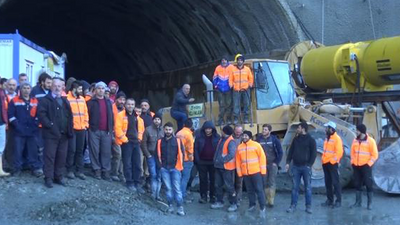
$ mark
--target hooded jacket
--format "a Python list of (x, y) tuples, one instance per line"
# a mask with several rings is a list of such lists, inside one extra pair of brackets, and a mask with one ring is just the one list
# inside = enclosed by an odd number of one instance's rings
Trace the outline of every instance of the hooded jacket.
[(206, 140), (205, 128), (212, 128), (212, 144), (214, 152), (215, 153), (220, 137), (220, 135), (218, 134), (214, 125), (211, 121), (206, 121), (203, 125), (199, 134), (196, 136), (194, 146), (194, 151), (195, 155), (194, 156), (194, 160), (196, 164), (204, 165), (213, 164), (213, 161), (207, 161), (201, 160), (200, 156), (202, 151), (204, 150), (204, 147)]
[(119, 88), (119, 84), (115, 81), (110, 81), (108, 85), (109, 89), (111, 85), (114, 84), (115, 84), (117, 88), (116, 87), (116, 91), (115, 94), (111, 94), (110, 92), (110, 99), (114, 102), (115, 102), (116, 96), (118, 92)]

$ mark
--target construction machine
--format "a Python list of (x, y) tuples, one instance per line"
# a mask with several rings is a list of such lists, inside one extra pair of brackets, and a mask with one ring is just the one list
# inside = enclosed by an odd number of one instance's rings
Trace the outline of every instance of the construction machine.
[[(286, 154), (295, 136), (295, 131), (300, 121), (305, 121), (310, 125), (309, 133), (315, 138), (317, 145), (318, 157), (312, 168), (312, 187), (323, 190), (324, 184), (324, 174), (322, 168), (321, 157), (323, 150), (323, 143), (326, 136), (324, 124), (330, 121), (337, 123), (337, 133), (342, 138), (345, 153), (339, 165), (340, 179), (342, 186), (348, 185), (352, 177), (352, 168), (350, 164), (350, 150), (352, 142), (356, 136), (356, 125), (363, 122), (368, 128), (367, 132), (377, 141), (380, 152), (380, 156), (373, 168), (373, 173), (375, 184), (385, 192), (400, 194), (400, 173), (398, 169), (400, 165), (400, 142), (399, 138), (400, 130), (400, 124), (396, 115), (395, 102), (400, 100), (400, 92), (392, 86), (400, 83), (400, 36), (369, 41), (330, 46), (325, 46), (312, 41), (301, 42), (290, 49), (282, 60), (270, 59), (249, 59), (244, 62), (253, 71), (255, 84), (249, 95), (251, 114), (250, 123), (243, 125), (245, 130), (250, 130), (254, 133), (261, 133), (263, 123), (267, 123), (272, 125), (274, 133), (282, 138), (282, 145), (285, 154), (280, 166), (283, 169), (286, 162)], [(207, 76), (203, 74), (203, 80), (206, 86), (207, 102), (188, 105), (188, 113), (198, 127), (206, 120), (216, 120), (218, 113), (218, 104), (213, 98), (213, 86)], [(291, 187), (291, 180), (279, 179), (278, 188), (287, 189)], [(169, 116), (169, 108), (163, 108), (164, 121), (176, 122)]]

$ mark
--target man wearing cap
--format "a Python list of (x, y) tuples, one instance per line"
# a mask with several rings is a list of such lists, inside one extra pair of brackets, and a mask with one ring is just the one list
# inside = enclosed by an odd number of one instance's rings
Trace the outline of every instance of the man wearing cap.
[(258, 143), (252, 140), (252, 131), (243, 131), (243, 142), (237, 147), (236, 154), (236, 170), (239, 177), (244, 177), (244, 181), (247, 189), (249, 201), (249, 206), (248, 211), (250, 212), (255, 210), (256, 202), (256, 194), (257, 196), (260, 208), (260, 216), (265, 217), (266, 207), (265, 209), (266, 203), (265, 194), (263, 188), (263, 176), (265, 176), (267, 171), (267, 160), (264, 152), (262, 146)]
[(119, 87), (118, 83), (115, 81), (110, 81), (108, 86), (109, 92), (109, 97), (112, 102), (114, 102), (116, 98), (117, 92), (118, 94)]
[(111, 147), (113, 127), (114, 122), (112, 109), (112, 105), (110, 100), (104, 97), (106, 86), (105, 82), (98, 82), (95, 86), (94, 95), (91, 100), (87, 103), (89, 115), (89, 133), (90, 159), (92, 164), (92, 168), (96, 179), (101, 179), (110, 180), (111, 160)]
[[(336, 123), (331, 121), (323, 125), (326, 127), (326, 138), (324, 142), (324, 145), (322, 157), (322, 165), (324, 173), (325, 185), (326, 189), (327, 199), (325, 203), (322, 203), (322, 206), (329, 207), (341, 207), (341, 186), (339, 178), (339, 170), (338, 172), (339, 163), (343, 155), (343, 144), (341, 139), (336, 131)], [(336, 197), (336, 201), (334, 203), (334, 192)]]
[(70, 89), (67, 95), (67, 99), (70, 104), (73, 116), (73, 137), (69, 141), (68, 145), (67, 164), (67, 178), (72, 179), (76, 176), (80, 179), (85, 180), (85, 176), (83, 173), (83, 154), (86, 135), (87, 129), (89, 126), (89, 117), (86, 102), (83, 96), (83, 87), (80, 81), (75, 80), (69, 85)]
[(229, 83), (230, 88), (233, 88), (233, 108), (234, 124), (237, 124), (239, 122), (238, 119), (241, 113), (241, 100), (243, 103), (243, 112), (244, 116), (243, 120), (244, 124), (249, 122), (249, 118), (250, 92), (250, 88), (252, 88), (254, 84), (254, 77), (252, 72), (249, 67), (245, 66), (244, 63), (245, 58), (242, 55), (237, 58), (237, 65), (232, 67), (230, 70)]
[(364, 123), (356, 126), (356, 134), (357, 136), (354, 140), (351, 147), (351, 162), (353, 169), (353, 177), (354, 185), (356, 189), (356, 202), (350, 207), (361, 207), (362, 199), (362, 188), (365, 184), (367, 191), (367, 195), (368, 199), (367, 206), (368, 210), (372, 210), (373, 186), (372, 171), (372, 167), (378, 158), (378, 152), (376, 143), (374, 139), (367, 134), (367, 129)]
[(37, 116), (37, 109), (38, 101), (35, 97), (30, 98), (31, 87), (29, 83), (20, 83), (20, 95), (13, 98), (9, 104), (8, 113), (9, 120), (14, 132), (14, 154), (13, 161), (14, 159), (13, 175), (18, 177), (21, 172), (24, 161), (24, 151), (27, 159), (27, 163), (31, 170), (33, 175), (39, 177), (43, 175), (42, 168), (43, 164), (39, 161), (38, 154), (38, 149), (36, 139), (36, 134), (38, 131), (38, 126), (39, 122)]
[(289, 171), (289, 164), (293, 162), (291, 169), (291, 172), (293, 176), (293, 185), (292, 190), (291, 203), (290, 207), (286, 211), (289, 213), (291, 213), (296, 209), (298, 198), (300, 186), (301, 178), (303, 178), (305, 193), (306, 212), (310, 214), (312, 213), (311, 204), (312, 197), (311, 182), (311, 168), (315, 161), (317, 153), (316, 148), (316, 142), (314, 138), (308, 133), (308, 124), (305, 122), (301, 122), (298, 126), (296, 132), (297, 133), (289, 149), (286, 161), (286, 171)]
[(73, 118), (70, 105), (67, 99), (61, 96), (64, 82), (61, 78), (55, 77), (52, 83), (51, 92), (41, 99), (38, 106), (38, 117), (41, 124), (42, 124), (44, 144), (44, 165), (45, 185), (48, 189), (53, 187), (53, 181), (58, 184), (65, 186), (65, 181), (62, 179), (65, 172), (66, 159), (67, 157), (68, 139), (72, 137), (73, 127)]
[(155, 114), (154, 112), (150, 111), (150, 107), (149, 100), (147, 99), (142, 99), (141, 102), (140, 106), (142, 110), (140, 117), (142, 118), (144, 122), (144, 126), (147, 127), (153, 124), (153, 118)]
[[(121, 157), (122, 157), (121, 148), (115, 141), (115, 129), (114, 132), (112, 139), (112, 148), (111, 169), (111, 179), (114, 181), (118, 182), (120, 181), (124, 183), (125, 179), (123, 175), (123, 171)], [(123, 91), (119, 91), (116, 96), (115, 103), (114, 101), (113, 108), (114, 123), (115, 125), (115, 120), (117, 117), (118, 113), (124, 110), (124, 106), (126, 102), (126, 95)]]
[(227, 125), (222, 128), (222, 135), (218, 143), (216, 152), (214, 156), (215, 178), (216, 197), (217, 199), (216, 203), (212, 204), (210, 208), (215, 209), (221, 208), (224, 206), (223, 202), (224, 188), (224, 184), (227, 194), (228, 192), (228, 200), (230, 204), (228, 211), (233, 212), (237, 210), (237, 201), (234, 183), (236, 164), (235, 162), (236, 144), (232, 136), (233, 132), (233, 128)]
[(228, 57), (225, 56), (221, 59), (221, 63), (216, 68), (214, 72), (213, 81), (214, 88), (216, 89), (218, 94), (219, 112), (219, 116), (218, 125), (225, 125), (225, 116), (228, 124), (229, 122), (230, 124), (232, 110), (231, 106), (232, 102), (232, 93), (231, 89), (229, 85), (229, 81), (230, 71), (233, 66), (228, 62)]
[(162, 116), (159, 114), (155, 114), (153, 118), (153, 122), (151, 126), (146, 127), (141, 144), (141, 149), (145, 158), (147, 159), (148, 168), (150, 175), (151, 191), (153, 199), (160, 200), (161, 178), (161, 173), (157, 170), (156, 165), (156, 146), (157, 140), (164, 136), (164, 132), (161, 125), (162, 123)]

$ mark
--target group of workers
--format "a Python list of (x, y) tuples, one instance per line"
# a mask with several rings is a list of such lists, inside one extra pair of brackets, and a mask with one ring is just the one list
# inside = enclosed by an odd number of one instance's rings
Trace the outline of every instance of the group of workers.
[[(178, 121), (177, 131), (171, 122), (162, 123), (162, 115), (150, 111), (150, 102), (145, 98), (138, 104), (119, 89), (115, 81), (110, 82), (108, 86), (100, 81), (91, 85), (84, 81), (68, 79), (67, 83), (61, 78), (42, 73), (36, 86), (32, 88), (24, 73), (19, 76), (19, 87), (16, 80), (8, 79), (0, 90), (0, 176), (11, 175), (3, 170), (2, 161), (6, 162), (8, 170), (15, 176), (19, 176), (24, 168), (31, 170), (33, 175), (39, 177), (44, 175), (45, 187), (53, 188), (53, 183), (66, 186), (65, 178), (86, 180), (83, 168), (85, 161), (90, 161), (93, 178), (123, 182), (130, 191), (144, 195), (147, 184), (153, 200), (161, 200), (160, 191), (163, 183), (168, 205), (168, 212), (175, 212), (173, 203), (177, 204), (176, 214), (185, 215), (183, 204), (194, 200), (188, 196), (187, 189), (192, 183), (194, 171), (198, 170), (200, 183), (200, 203), (211, 203), (211, 209), (219, 209), (224, 207), (224, 191), (228, 196), (228, 212), (236, 212), (242, 199), (243, 182), (246, 189), (249, 201), (248, 211), (256, 211), (256, 200), (258, 201), (260, 216), (265, 216), (267, 206), (273, 207), (276, 190), (276, 178), (283, 153), (279, 138), (271, 133), (273, 127), (268, 124), (262, 125), (262, 132), (253, 136), (252, 131), (244, 130), (237, 120), (239, 113), (234, 103), (234, 129), (226, 123), (219, 133), (211, 121), (206, 121), (199, 130), (193, 131), (193, 121), (187, 118), (185, 105), (195, 100), (189, 97), (190, 85), (186, 83), (176, 94), (170, 115)], [(287, 153), (285, 170), (291, 172), (293, 179), (292, 200), (287, 212), (293, 212), (296, 208), (301, 180), (303, 179), (306, 201), (306, 212), (311, 213), (311, 169), (316, 157), (316, 142), (308, 132), (307, 122), (301, 122), (297, 129), (297, 133)], [(376, 142), (367, 134), (365, 125), (357, 125), (357, 137), (351, 146), (351, 162), (353, 166), (356, 191), (356, 201), (353, 207), (361, 207), (362, 186), (367, 185), (368, 209), (372, 209), (372, 183), (371, 168), (378, 157)], [(323, 206), (341, 207), (341, 189), (338, 166), (343, 155), (343, 145), (341, 139), (336, 132), (336, 124), (330, 121), (326, 125), (326, 137), (322, 159), (327, 195), (327, 199)], [(216, 73), (214, 83), (220, 92), (221, 105), (230, 102), (232, 87), (234, 101), (248, 95), (248, 88), (253, 85), (252, 71), (243, 65), (244, 57), (240, 55), (237, 59), (238, 66), (230, 66), (225, 57), (216, 71), (226, 71)], [(226, 105), (225, 109), (221, 111), (219, 124), (223, 125), (230, 106)], [(85, 151), (90, 156), (85, 160)], [(244, 123), (247, 118), (245, 112)]]

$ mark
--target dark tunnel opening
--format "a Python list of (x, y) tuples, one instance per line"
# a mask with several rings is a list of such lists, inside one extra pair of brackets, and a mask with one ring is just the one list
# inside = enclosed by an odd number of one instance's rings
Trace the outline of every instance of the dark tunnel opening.
[[(67, 77), (73, 77), (91, 82), (117, 80), (123, 90), (134, 93), (133, 87), (142, 86), (150, 87), (164, 84), (155, 84), (155, 79), (142, 79), (157, 73), (185, 68), (216, 61), (222, 56), (227, 54), (232, 56), (239, 52), (247, 55), (263, 53), (275, 49), (287, 49), (298, 41), (298, 35), (291, 22), (278, 0), (268, 1), (245, 1), (235, 2), (227, 0), (213, 1), (191, 1), (171, 0), (167, 1), (141, 0), (108, 1), (104, 0), (72, 1), (53, 1), (5, 0), (0, 7), (0, 33), (14, 33), (17, 28), (19, 33), (41, 46), (54, 51), (58, 54), (65, 52), (68, 57), (66, 72)], [(184, 78), (168, 80), (169, 86), (175, 88), (192, 79)], [(143, 82), (147, 84), (135, 84)], [(140, 91), (141, 95), (147, 95)]]

